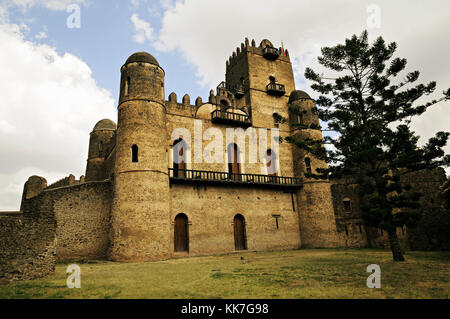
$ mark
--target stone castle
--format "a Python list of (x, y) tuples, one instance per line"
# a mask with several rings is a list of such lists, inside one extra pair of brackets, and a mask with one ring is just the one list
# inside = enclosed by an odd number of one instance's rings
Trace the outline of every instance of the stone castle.
[[(275, 128), (281, 138), (292, 135), (307, 138), (322, 139), (322, 134), (314, 101), (307, 93), (295, 89), (293, 70), (288, 51), (274, 46), (269, 40), (263, 40), (258, 47), (254, 41), (245, 40), (226, 62), (225, 81), (209, 93), (207, 102), (198, 97), (192, 105), (188, 94), (179, 103), (174, 92), (165, 100), (164, 70), (152, 55), (142, 52), (132, 54), (121, 68), (121, 80), (117, 124), (107, 118), (98, 122), (90, 134), (86, 174), (78, 180), (71, 175), (49, 186), (43, 177), (33, 176), (25, 183), (20, 212), (0, 213), (0, 280), (25, 279), (48, 274), (53, 270), (56, 259), (88, 259), (105, 258), (116, 261), (152, 261), (184, 256), (208, 255), (246, 250), (259, 251), (322, 247), (388, 247), (387, 234), (363, 225), (358, 212), (357, 186), (350, 179), (334, 182), (306, 178), (305, 173), (327, 165), (287, 142), (277, 143)], [(416, 187), (427, 190), (431, 197), (446, 178), (443, 169), (424, 174), (429, 178)], [(210, 152), (214, 156), (223, 157), (221, 161), (206, 160), (209, 140), (214, 140), (221, 149)], [(397, 233), (405, 248), (409, 245), (406, 227)], [(267, 140), (253, 139), (252, 133), (264, 132), (267, 128)], [(254, 143), (261, 155), (257, 161), (250, 161)], [(228, 128), (234, 128), (237, 134), (228, 139)]]

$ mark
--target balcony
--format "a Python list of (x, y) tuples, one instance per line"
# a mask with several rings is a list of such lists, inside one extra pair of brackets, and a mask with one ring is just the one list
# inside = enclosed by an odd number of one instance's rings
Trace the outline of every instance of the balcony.
[(271, 60), (276, 60), (280, 55), (279, 49), (268, 46), (265, 46), (267, 47), (263, 48), (262, 53), (265, 58)]
[(270, 83), (266, 86), (266, 90), (269, 95), (279, 96), (283, 96), (285, 93), (285, 86), (281, 84), (275, 83)]
[(217, 92), (219, 92), (219, 90), (224, 89), (228, 89), (227, 86), (226, 82), (224, 81), (222, 81), (216, 88)]
[(230, 92), (233, 93), (235, 97), (239, 99), (240, 98), (243, 96), (244, 96), (245, 92), (244, 86), (242, 84), (230, 85), (231, 84), (224, 82), (226, 81), (222, 81), (216, 88), (217, 94), (219, 94), (220, 90), (225, 90)]
[(221, 124), (225, 124), (229, 125), (242, 127), (246, 128), (252, 125), (252, 123), (250, 119), (247, 115), (230, 112), (218, 110), (216, 110), (211, 113), (211, 119), (212, 123)]
[(275, 176), (251, 174), (241, 174), (224, 172), (220, 172), (196, 170), (177, 170), (169, 167), (169, 177), (170, 185), (175, 184), (188, 184), (207, 185), (238, 186), (257, 187), (288, 190), (293, 191), (302, 187), (302, 180), (299, 178), (291, 177)]

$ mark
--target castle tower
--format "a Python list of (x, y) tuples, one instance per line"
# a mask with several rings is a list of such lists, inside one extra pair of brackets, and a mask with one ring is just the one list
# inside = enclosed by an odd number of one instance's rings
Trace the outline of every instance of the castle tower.
[(272, 114), (277, 113), (282, 116), (287, 117), (287, 104), (290, 92), (295, 89), (294, 76), (288, 52), (274, 47), (271, 41), (264, 39), (257, 48), (253, 40), (251, 45), (246, 38), (245, 44), (241, 44), (241, 49), (238, 48), (233, 54), (226, 66), (226, 83), (228, 88), (235, 93), (236, 103), (238, 107), (250, 106), (253, 126), (260, 127), (273, 127), (274, 122)]
[[(303, 188), (297, 192), (300, 232), (302, 247), (306, 248), (311, 247), (336, 247), (338, 244), (338, 240), (330, 182), (326, 180), (319, 180), (305, 177), (305, 173), (317, 173), (315, 169), (322, 168), (327, 168), (326, 162), (316, 158), (305, 151), (297, 147), (293, 147), (294, 169), (295, 176), (303, 178)], [(288, 101), (289, 107), (289, 124), (291, 128), (291, 134), (298, 139), (306, 139), (321, 140), (323, 139), (315, 104), (308, 94), (300, 90), (296, 90), (291, 93)]]
[(110, 259), (123, 261), (154, 260), (160, 260), (170, 257), (169, 187), (167, 156), (167, 143), (166, 121), (164, 99), (164, 72), (154, 57), (144, 51), (131, 55), (121, 69), (121, 81), (120, 96), (118, 108), (118, 123), (116, 135), (116, 154), (114, 172), (114, 196), (112, 208)]
[[(279, 127), (281, 137), (294, 134), (301, 138), (309, 137), (322, 140), (322, 136), (317, 115), (313, 112), (315, 108), (314, 101), (304, 92), (295, 90), (295, 84), (292, 66), (288, 51), (277, 48), (268, 40), (263, 40), (257, 47), (253, 39), (250, 43), (247, 38), (244, 44), (233, 53), (226, 64), (226, 90), (233, 92), (237, 107), (247, 107), (250, 111), (253, 126), (267, 128)], [(324, 181), (306, 178), (304, 174), (306, 170), (327, 167), (325, 162), (319, 160), (305, 153), (295, 146), (288, 147), (282, 144), (280, 148), (280, 157), (292, 157), (293, 169), (294, 176), (303, 178), (305, 186), (297, 192), (297, 208), (299, 215), (300, 234), (302, 247), (331, 247), (337, 245), (337, 234), (330, 185), (329, 181)], [(288, 123), (276, 123), (276, 117), (289, 119)], [(297, 108), (302, 111), (295, 114), (290, 112), (290, 108)], [(296, 121), (304, 123), (304, 125), (294, 125)], [(291, 154), (287, 155), (288, 149)], [(220, 99), (219, 95), (216, 99)]]
[(85, 181), (101, 181), (107, 179), (108, 177), (106, 173), (105, 162), (105, 156), (107, 151), (113, 142), (116, 128), (116, 123), (108, 119), (103, 119), (96, 124), (90, 134), (88, 157), (85, 177)]

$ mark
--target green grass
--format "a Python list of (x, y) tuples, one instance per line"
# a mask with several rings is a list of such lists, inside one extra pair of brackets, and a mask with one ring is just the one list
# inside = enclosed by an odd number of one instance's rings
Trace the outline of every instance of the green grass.
[[(57, 263), (55, 274), (44, 278), (8, 284), (0, 286), (0, 298), (244, 298), (448, 298), (450, 273), (450, 252), (406, 252), (406, 263), (393, 263), (391, 251), (366, 249), (303, 249), (278, 252), (252, 252), (203, 257), (195, 257), (148, 263), (117, 263), (106, 261), (92, 261), (79, 264), (81, 268), (81, 289), (67, 289), (65, 269), (69, 261)], [(381, 289), (369, 289), (366, 285), (367, 276), (366, 267), (373, 263), (381, 266)]]

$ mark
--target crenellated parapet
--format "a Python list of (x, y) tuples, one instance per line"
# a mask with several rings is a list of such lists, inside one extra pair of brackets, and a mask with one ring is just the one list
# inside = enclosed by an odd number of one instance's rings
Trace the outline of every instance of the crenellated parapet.
[(245, 38), (244, 43), (241, 43), (241, 46), (236, 48), (230, 56), (226, 62), (226, 68), (232, 67), (237, 64), (239, 64), (240, 59), (244, 56), (250, 52), (251, 53), (260, 55), (270, 60), (278, 60), (288, 62), (290, 62), (290, 59), (288, 50), (281, 47), (277, 48), (267, 39), (262, 40), (259, 46), (256, 46), (256, 42), (253, 38), (250, 46), (248, 38)]
[(73, 174), (70, 174), (70, 175), (66, 177), (61, 179), (54, 183), (46, 187), (45, 189), (52, 189), (60, 187), (70, 186), (77, 185), (85, 182), (85, 176), (80, 176), (80, 179), (77, 180)]
[(165, 103), (167, 113), (190, 117), (194, 117), (197, 110), (203, 103), (201, 97), (197, 97), (195, 101), (195, 105), (191, 105), (191, 99), (189, 95), (185, 94), (182, 99), (181, 103), (178, 103), (176, 93), (172, 92), (169, 96), (168, 100)]

